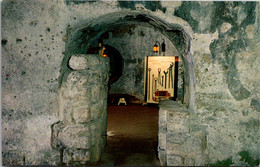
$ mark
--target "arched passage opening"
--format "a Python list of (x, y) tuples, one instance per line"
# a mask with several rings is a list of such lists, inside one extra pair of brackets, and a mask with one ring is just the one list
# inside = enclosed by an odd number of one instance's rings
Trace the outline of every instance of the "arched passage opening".
[(87, 51), (91, 44), (95, 42), (100, 36), (106, 32), (115, 28), (122, 25), (130, 25), (135, 24), (143, 26), (152, 28), (160, 32), (172, 42), (178, 51), (184, 66), (184, 104), (188, 107), (191, 112), (193, 112), (195, 108), (195, 84), (194, 63), (191, 51), (190, 37), (188, 33), (184, 29), (181, 25), (168, 23), (157, 17), (149, 14), (145, 14), (140, 12), (119, 12), (108, 14), (92, 21), (84, 25), (84, 24), (77, 27), (68, 27), (68, 37), (66, 44), (66, 50), (64, 54), (64, 57), (61, 68), (61, 74), (59, 80), (60, 84), (65, 81), (67, 76), (71, 72), (66, 65), (73, 54), (83, 54)]
[[(61, 74), (59, 79), (60, 89), (62, 89), (62, 85), (66, 83), (68, 79), (74, 71), (70, 67), (69, 63), (73, 55), (85, 54), (88, 49), (91, 45), (93, 43), (99, 39), (101, 35), (110, 30), (112, 30), (119, 26), (126, 25), (139, 25), (157, 30), (170, 40), (173, 43), (180, 55), (184, 66), (184, 104), (188, 107), (191, 112), (193, 111), (195, 102), (194, 93), (195, 84), (193, 59), (190, 50), (190, 38), (189, 36), (180, 25), (168, 23), (157, 17), (150, 14), (146, 14), (138, 12), (128, 12), (112, 13), (92, 21), (87, 24), (76, 27), (68, 27), (67, 34), (66, 50), (64, 54), (64, 57), (61, 68)], [(107, 133), (106, 130), (106, 121), (107, 117), (106, 113), (102, 113), (100, 118), (94, 114), (93, 119), (90, 111), (90, 113), (91, 119), (87, 114), (86, 119), (84, 126), (88, 126), (92, 131), (92, 126), (95, 124), (94, 132), (100, 132), (96, 135), (91, 132), (89, 137), (92, 139), (88, 148), (84, 148), (85, 153), (89, 151), (91, 154), (89, 160), (94, 162), (100, 159), (101, 149), (102, 151), (105, 139), (100, 140), (100, 143), (94, 142), (93, 140), (105, 138)], [(66, 146), (59, 147), (58, 147), (63, 149), (61, 157), (73, 155), (73, 151), (75, 151), (72, 144), (62, 144)], [(82, 121), (78, 121), (77, 117), (73, 117), (74, 110), (72, 109), (71, 113), (66, 113), (63, 104), (60, 110), (61, 120), (64, 115), (72, 115), (72, 122), (81, 125)], [(106, 109), (106, 103), (102, 102), (103, 107), (100, 107), (100, 102), (90, 104), (97, 108), (103, 111)], [(67, 128), (66, 121), (62, 121), (59, 123), (59, 128)], [(60, 103), (63, 103), (63, 95), (62, 91), (59, 96), (60, 100)], [(103, 94), (108, 89), (104, 88), (99, 94)], [(103, 82), (108, 81), (105, 75), (103, 80)], [(91, 82), (86, 88), (91, 89)], [(100, 65), (103, 60), (97, 59)], [(60, 143), (64, 143), (62, 138)], [(88, 83), (86, 80), (85, 87)], [(80, 72), (78, 73), (82, 74), (85, 72)], [(93, 134), (96, 137), (93, 139)], [(85, 61), (88, 62), (89, 58)], [(106, 95), (102, 96), (106, 98)], [(94, 107), (93, 111), (95, 111), (95, 107)], [(68, 149), (67, 147), (73, 147)]]

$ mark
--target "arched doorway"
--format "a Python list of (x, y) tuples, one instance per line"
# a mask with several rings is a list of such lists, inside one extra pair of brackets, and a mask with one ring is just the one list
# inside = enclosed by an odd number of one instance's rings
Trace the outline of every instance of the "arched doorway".
[(68, 28), (68, 36), (70, 36), (66, 44), (66, 50), (64, 54), (64, 58), (62, 63), (60, 79), (60, 83), (65, 80), (69, 72), (70, 72), (66, 66), (70, 57), (74, 54), (82, 54), (86, 52), (92, 43), (98, 39), (105, 31), (111, 30), (120, 25), (138, 24), (144, 26), (153, 28), (159, 31), (169, 39), (175, 46), (178, 51), (183, 62), (184, 70), (184, 78), (185, 82), (184, 91), (185, 92), (184, 99), (184, 104), (188, 107), (190, 111), (194, 111), (195, 105), (195, 84), (194, 63), (193, 58), (191, 52), (190, 36), (185, 30), (182, 25), (167, 22), (160, 18), (150, 14), (146, 14), (139, 12), (128, 11), (122, 12), (111, 13), (94, 20), (88, 24), (80, 26), (73, 28), (72, 27)]
[[(64, 54), (64, 57), (61, 68), (61, 74), (59, 80), (60, 86), (62, 89), (62, 84), (66, 83), (68, 76), (74, 71), (68, 67), (69, 61), (73, 55), (82, 54), (86, 53), (86, 51), (94, 41), (96, 41), (103, 33), (116, 27), (119, 25), (123, 25), (136, 24), (148, 27), (153, 28), (159, 31), (169, 39), (176, 47), (182, 59), (184, 67), (184, 81), (185, 79), (184, 87), (185, 91), (184, 100), (185, 105), (188, 106), (191, 112), (194, 110), (195, 104), (195, 99), (194, 94), (195, 90), (194, 65), (192, 56), (190, 50), (190, 38), (181, 25), (166, 22), (159, 18), (150, 14), (146, 14), (138, 12), (128, 12), (112, 13), (105, 16), (94, 20), (94, 21), (80, 27), (68, 28), (67, 32), (69, 37), (66, 44), (66, 50)], [(100, 127), (100, 135), (97, 137), (101, 138), (106, 136), (106, 115), (107, 114), (103, 113), (102, 121), (96, 121), (96, 127)], [(102, 144), (98, 144), (93, 146), (89, 151), (90, 153), (94, 152), (94, 157), (89, 160), (95, 161), (99, 159), (101, 154), (100, 150), (102, 150)], [(62, 122), (63, 123), (59, 123), (61, 128), (66, 127), (66, 123)], [(94, 122), (88, 122), (87, 124), (91, 125)], [(99, 147), (98, 151), (94, 151), (97, 150), (93, 147)], [(61, 110), (61, 115), (65, 113)], [(73, 148), (70, 148), (71, 152), (73, 152)], [(60, 99), (62, 102), (62, 95)]]

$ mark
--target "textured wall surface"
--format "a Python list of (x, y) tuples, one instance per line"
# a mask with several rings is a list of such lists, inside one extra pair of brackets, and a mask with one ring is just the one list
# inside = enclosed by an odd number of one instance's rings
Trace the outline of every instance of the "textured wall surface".
[[(259, 149), (260, 85), (260, 61), (259, 57), (260, 7), (259, 2), (144, 2), (140, 1), (120, 2), (94, 2), (62, 0), (53, 1), (49, 0), (5, 0), (1, 2), (2, 28), (2, 37), (1, 41), (2, 61), (2, 156), (4, 165), (42, 165), (46, 164), (55, 165), (61, 162), (61, 155), (71, 155), (71, 150), (66, 148), (62, 154), (52, 147), (51, 139), (52, 135), (52, 125), (63, 120), (60, 110), (59, 91), (62, 86), (72, 74), (79, 75), (67, 65), (72, 55), (85, 53), (89, 44), (96, 40), (101, 34), (119, 26), (115, 23), (122, 14), (122, 24), (132, 24), (133, 18), (149, 27), (142, 32), (146, 35), (142, 39), (146, 37), (157, 38), (149, 35), (155, 27), (159, 32), (154, 31), (161, 37), (160, 32), (169, 38), (183, 59), (185, 98), (193, 105), (189, 109), (189, 118), (187, 124), (190, 138), (194, 139), (201, 134), (206, 135), (203, 139), (203, 164), (238, 165), (259, 165)], [(73, 118), (75, 126), (69, 126), (70, 129), (76, 128), (75, 133), (82, 128), (84, 134), (87, 127), (83, 126), (85, 118), (84, 114), (73, 114), (68, 118)], [(88, 161), (87, 144), (78, 143), (80, 147), (84, 147), (78, 154), (75, 163)], [(143, 28), (137, 26), (132, 36), (124, 35), (124, 40), (128, 42), (127, 44), (136, 43), (135, 47), (140, 46), (134, 39)], [(133, 57), (134, 49), (128, 58), (130, 67), (132, 59), (138, 66), (140, 57)], [(182, 158), (176, 155), (165, 162), (172, 164), (177, 161), (181, 162)], [(123, 17), (133, 11), (140, 13), (139, 17)], [(111, 45), (116, 41), (114, 36), (108, 40)], [(127, 46), (120, 46), (124, 53), (128, 51)], [(192, 142), (186, 142), (185, 147), (193, 147)], [(68, 148), (75, 143), (67, 143)], [(87, 142), (87, 136), (81, 138)], [(135, 71), (133, 79), (137, 73), (141, 71)], [(168, 131), (168, 135), (176, 132)], [(64, 130), (64, 134), (71, 135)], [(87, 82), (87, 87), (92, 84)], [(143, 56), (139, 52), (137, 56)], [(168, 151), (174, 151), (174, 147)], [(145, 15), (155, 17), (145, 17)], [(72, 159), (67, 159), (66, 163)]]
[(73, 70), (67, 78), (67, 81), (61, 84), (61, 88), (59, 90), (59, 111), (60, 121), (52, 125), (52, 147), (56, 150), (61, 151), (62, 163), (71, 165), (76, 164), (85, 164), (89, 162), (97, 162), (100, 158), (101, 152), (106, 142), (106, 128), (107, 112), (106, 114), (107, 106), (107, 102), (109, 70), (109, 58), (105, 58), (98, 55), (93, 55), (89, 54), (87, 55), (73, 55), (69, 61), (69, 65)]

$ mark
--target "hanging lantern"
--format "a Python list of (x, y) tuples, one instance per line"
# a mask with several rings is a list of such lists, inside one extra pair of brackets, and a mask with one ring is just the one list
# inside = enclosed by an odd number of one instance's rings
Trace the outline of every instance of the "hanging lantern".
[(153, 47), (153, 52), (158, 53), (159, 51), (159, 47), (156, 43)]

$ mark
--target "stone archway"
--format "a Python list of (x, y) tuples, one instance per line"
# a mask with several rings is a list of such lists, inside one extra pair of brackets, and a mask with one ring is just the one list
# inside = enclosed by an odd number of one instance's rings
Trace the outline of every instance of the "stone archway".
[[(184, 67), (184, 81), (185, 88), (184, 103), (189, 108), (190, 112), (194, 112), (195, 102), (195, 81), (193, 57), (190, 51), (190, 38), (182, 26), (177, 24), (167, 22), (160, 18), (146, 13), (125, 11), (127, 12), (120, 12), (112, 13), (89, 22), (79, 27), (68, 27), (67, 32), (67, 36), (66, 49), (61, 67), (61, 74), (59, 78), (59, 111), (60, 121), (52, 126), (52, 147), (61, 150), (61, 163), (72, 164), (78, 163), (85, 164), (89, 162), (94, 162), (98, 161), (105, 142), (106, 128), (106, 102), (96, 102), (96, 94), (100, 95), (99, 99), (106, 99), (107, 88), (105, 88), (108, 78), (106, 73), (101, 71), (109, 68), (105, 65), (103, 69), (99, 69), (95, 74), (100, 77), (95, 78), (102, 83), (100, 87), (105, 87), (94, 92), (92, 96), (82, 95), (81, 101), (95, 101), (85, 108), (87, 110), (79, 110), (83, 112), (75, 115), (75, 109), (82, 105), (77, 102), (74, 103), (73, 92), (73, 86), (70, 84), (81, 84), (84, 92), (92, 92), (93, 83), (91, 79), (87, 80), (84, 77), (91, 75), (93, 80), (93, 70), (97, 70), (99, 65), (109, 64), (100, 58), (102, 57), (95, 56), (79, 55), (85, 53), (91, 43), (99, 38), (101, 34), (119, 25), (136, 24), (153, 28), (159, 31), (167, 37), (176, 47), (182, 59)], [(77, 68), (79, 67), (73, 68), (71, 64), (71, 59), (80, 59), (84, 60), (83, 67)], [(71, 103), (71, 105), (64, 106), (64, 101)], [(83, 111), (88, 111), (89, 115), (83, 116), (81, 115), (87, 114)], [(65, 92), (69, 92), (67, 97)], [(94, 116), (99, 112), (99, 116)], [(97, 65), (91, 65), (91, 62)], [(68, 138), (73, 140), (68, 141)]]
[(184, 100), (184, 104), (188, 107), (191, 112), (195, 110), (195, 81), (194, 62), (193, 57), (191, 51), (191, 38), (184, 27), (185, 26), (180, 24), (167, 22), (160, 18), (156, 16), (149, 14), (135, 11), (127, 11), (125, 12), (119, 12), (111, 13), (91, 21), (87, 23), (77, 27), (69, 27), (67, 31), (68, 31), (68, 37), (66, 45), (66, 50), (64, 54), (65, 55), (62, 64), (61, 70), (61, 74), (59, 80), (60, 84), (65, 81), (68, 75), (71, 71), (66, 66), (71, 55), (76, 54), (84, 54), (87, 49), (93, 41), (97, 40), (105, 31), (111, 30), (119, 25), (137, 24), (139, 25), (153, 28), (159, 31), (164, 35), (174, 44), (180, 55), (183, 62), (184, 68), (185, 91)]

